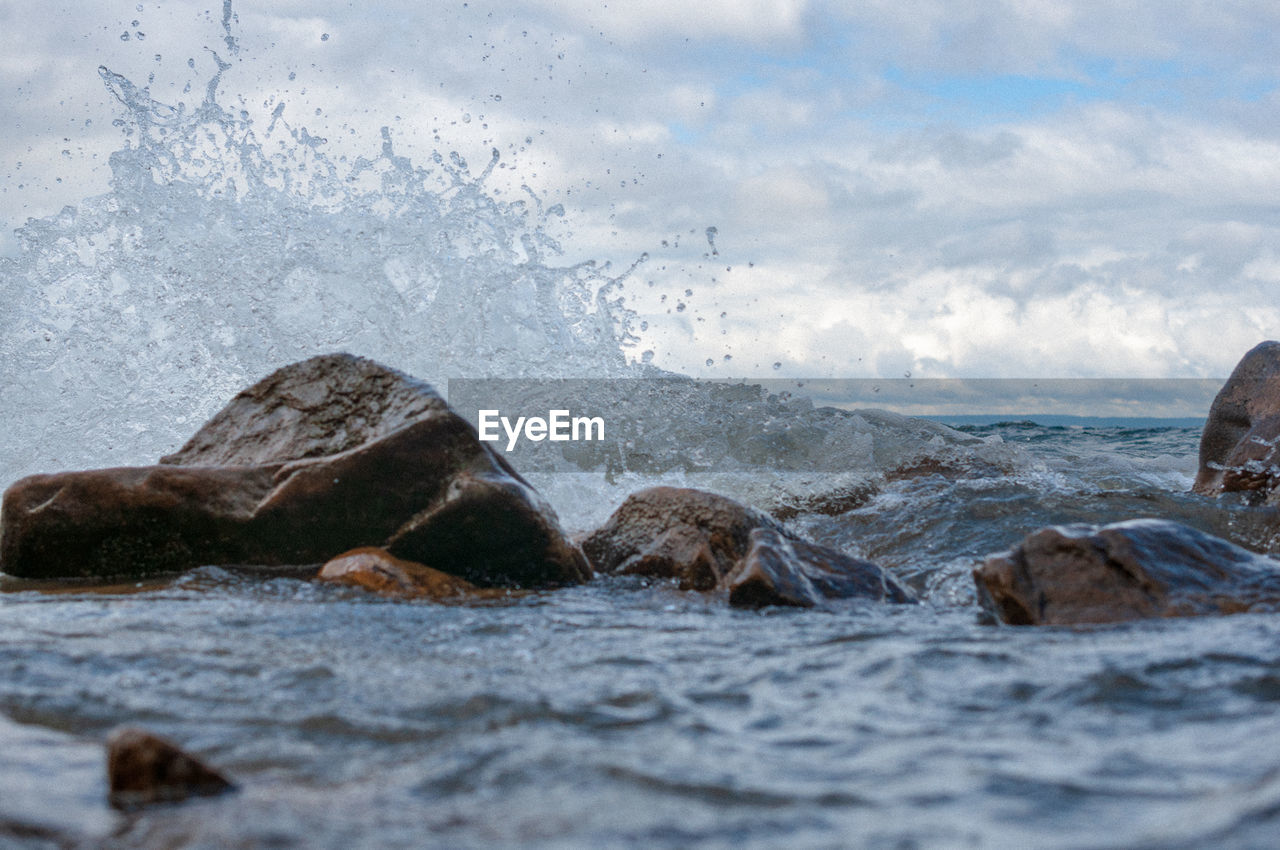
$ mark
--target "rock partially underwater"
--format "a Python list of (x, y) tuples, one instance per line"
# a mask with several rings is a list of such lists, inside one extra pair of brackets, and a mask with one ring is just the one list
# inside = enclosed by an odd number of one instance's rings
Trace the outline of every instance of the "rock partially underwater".
[(195, 796), (212, 796), (235, 790), (235, 785), (219, 772), (183, 751), (173, 743), (150, 732), (134, 727), (123, 727), (113, 732), (107, 742), (107, 771), (110, 803), (117, 808), (128, 809), (157, 803), (176, 802)]
[(722, 496), (700, 490), (656, 486), (630, 495), (603, 526), (583, 540), (583, 549), (595, 570), (604, 573), (676, 579), (682, 589), (707, 591), (727, 588), (731, 605), (742, 607), (777, 605), (811, 607), (829, 599), (864, 598), (894, 602), (912, 602), (911, 596), (878, 566), (798, 538), (770, 516)]
[(306, 565), (322, 563), (348, 549), (381, 545), (397, 558), (423, 563), (480, 586), (545, 587), (577, 583), (591, 578), (583, 554), (567, 540), (551, 507), (425, 383), (363, 358), (335, 353), (284, 367), (238, 395), (181, 449), (154, 466), (30, 476), (14, 484), (4, 493), (0, 533), (0, 570), (21, 577), (99, 577), (175, 571), (206, 564)]
[(1277, 610), (1280, 606), (1280, 562), (1242, 549), (1234, 544), (1169, 520), (1143, 519), (1101, 526), (1053, 526), (1031, 533), (1014, 549), (988, 557), (974, 573), (979, 600), (985, 610), (1005, 623), (1016, 625), (1057, 625), (1118, 622), (1138, 619)]
[(1254, 347), (1242, 358), (1212, 404), (1202, 436), (1199, 452), (1199, 468), (1192, 490), (1205, 495), (1217, 495), (1225, 492), (1251, 491), (1261, 499), (1274, 501), (1280, 485), (1280, 342), (1266, 341)]
[(396, 558), (378, 547), (365, 547), (341, 554), (325, 564), (317, 576), (318, 581), (358, 587), (394, 598), (423, 598), (437, 600), (463, 598), (479, 592), (475, 586), (459, 578), (421, 564)]

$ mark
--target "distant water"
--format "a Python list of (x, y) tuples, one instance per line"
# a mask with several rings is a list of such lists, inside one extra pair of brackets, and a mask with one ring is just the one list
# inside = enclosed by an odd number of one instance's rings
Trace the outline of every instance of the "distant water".
[[(1280, 551), (1277, 526), (1264, 512), (1189, 495), (1200, 427), (1187, 422), (956, 421), (958, 429), (873, 411), (837, 413), (798, 399), (744, 397), (715, 411), (727, 425), (715, 440), (692, 439), (683, 401), (645, 406), (663, 430), (614, 466), (528, 473), (574, 532), (596, 527), (629, 492), (658, 482), (709, 488), (772, 511), (809, 537), (883, 564), (923, 598), (920, 607), (843, 604), (816, 611), (731, 612), (723, 599), (615, 578), (490, 606), (393, 603), (348, 590), (206, 567), (172, 580), (102, 592), (39, 589), (6, 580), (0, 612), (0, 846), (377, 847), (1272, 847), (1280, 824), (1280, 619), (1259, 615), (1152, 622), (1093, 629), (1014, 629), (980, 624), (969, 571), (984, 557), (1045, 524), (1161, 515), (1264, 551)], [(149, 462), (178, 445), (232, 394), (273, 368), (315, 353), (347, 348), (439, 384), (457, 377), (650, 377), (622, 291), (647, 260), (563, 265), (553, 232), (564, 211), (526, 188), (501, 194), (492, 183), (522, 151), (518, 141), (475, 164), (446, 149), (420, 164), (401, 156), (389, 131), (380, 150), (349, 160), (327, 154), (324, 140), (286, 122), (283, 102), (257, 124), (220, 90), (237, 47), (229, 1), (208, 85), (185, 103), (157, 103), (148, 88), (104, 68), (98, 73), (119, 102), (122, 146), (111, 158), (111, 190), (18, 229), (18, 254), (0, 261), (0, 485), (34, 471)], [(108, 729), (138, 723), (172, 737), (242, 782), (241, 794), (124, 816), (106, 809), (100, 748)]]
[[(1026, 450), (1025, 472), (952, 479), (928, 474), (885, 482), (867, 503), (841, 514), (799, 513), (788, 522), (819, 540), (883, 562), (925, 599), (915, 608), (848, 603), (817, 611), (732, 612), (723, 599), (617, 578), (484, 607), (397, 603), (294, 579), (248, 577), (210, 567), (132, 595), (0, 593), (0, 729), (15, 758), (0, 769), (0, 835), (59, 841), (110, 835), (126, 846), (650, 847), (807, 846), (922, 847), (1270, 847), (1280, 826), (1280, 621), (1267, 614), (1159, 621), (1100, 628), (1008, 628), (980, 624), (968, 574), (978, 559), (1046, 523), (1165, 515), (1222, 533), (1257, 534), (1257, 516), (1188, 495), (1198, 433), (1193, 429), (1061, 428), (1018, 424), (968, 429)], [(144, 724), (179, 740), (243, 782), (239, 795), (123, 817), (106, 809), (95, 761), (107, 730), (123, 722)], [(733, 495), (759, 498), (749, 485)]]

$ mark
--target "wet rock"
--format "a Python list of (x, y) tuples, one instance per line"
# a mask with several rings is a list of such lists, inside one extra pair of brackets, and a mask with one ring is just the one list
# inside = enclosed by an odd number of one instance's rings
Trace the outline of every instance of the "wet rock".
[(1049, 625), (1116, 622), (1145, 618), (1224, 614), (1280, 608), (1280, 562), (1253, 553), (1225, 541), (1174, 522), (1162, 520), (1133, 520), (1100, 527), (1077, 525), (1044, 528), (1031, 534), (1015, 549), (990, 556), (974, 573), (980, 604), (1002, 622), (1017, 625)]
[(594, 569), (602, 573), (636, 575), (678, 579), (682, 589), (711, 590), (722, 585), (724, 579), (748, 552), (752, 530), (764, 528), (789, 536), (779, 523), (767, 515), (722, 496), (694, 489), (655, 487), (631, 494), (603, 526), (583, 541), (582, 548)]
[(780, 606), (811, 607), (831, 599), (865, 598), (877, 601), (904, 603), (914, 601), (909, 593), (876, 564), (851, 557), (827, 547), (786, 537), (771, 529), (759, 528), (750, 533), (750, 550), (726, 578), (731, 606), (753, 608), (775, 605)]
[(129, 808), (163, 802), (177, 802), (193, 796), (215, 795), (234, 790), (235, 786), (221, 774), (161, 737), (135, 727), (124, 727), (113, 732), (107, 740), (107, 766), (110, 803), (117, 808)]
[(1252, 491), (1261, 498), (1274, 497), (1280, 485), (1280, 342), (1269, 341), (1258, 344), (1244, 356), (1212, 403), (1200, 443), (1198, 472), (1193, 487), (1194, 492), (1209, 495), (1238, 491)]
[(475, 585), (422, 564), (396, 558), (383, 549), (372, 547), (364, 547), (341, 554), (324, 565), (316, 578), (322, 581), (359, 587), (387, 596), (407, 599), (414, 598), (445, 599), (462, 597), (476, 591)]
[(340, 354), (321, 356), (283, 368), (238, 395), (181, 449), (155, 466), (33, 476), (13, 484), (5, 494), (0, 522), (0, 571), (23, 577), (142, 575), (209, 564), (305, 565), (323, 563), (337, 554), (363, 546), (387, 546), (397, 557), (427, 563), (479, 585), (547, 587), (586, 581), (591, 573), (580, 551), (567, 541), (551, 507), (425, 383), (367, 360)]

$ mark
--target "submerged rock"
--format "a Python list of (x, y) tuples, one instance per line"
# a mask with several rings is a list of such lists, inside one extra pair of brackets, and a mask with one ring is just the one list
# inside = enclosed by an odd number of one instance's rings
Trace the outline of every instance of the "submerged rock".
[(1252, 491), (1264, 498), (1275, 495), (1280, 485), (1280, 342), (1266, 341), (1256, 346), (1244, 356), (1212, 403), (1200, 443), (1198, 472), (1193, 487), (1194, 492), (1209, 495), (1238, 491)]
[(598, 572), (677, 579), (682, 590), (728, 590), (730, 604), (737, 607), (761, 607), (771, 605), (811, 607), (826, 600), (859, 597), (895, 602), (912, 602), (911, 596), (878, 566), (796, 537), (770, 516), (722, 496), (694, 489), (655, 487), (630, 495), (604, 526), (583, 540), (583, 550)]
[(767, 515), (722, 496), (700, 490), (661, 486), (646, 489), (630, 495), (602, 527), (583, 540), (582, 548), (595, 571), (609, 574), (623, 574), (678, 579), (682, 589), (711, 590), (722, 585), (724, 579), (749, 550), (751, 531), (761, 528), (787, 534), (779, 523)]
[(479, 585), (546, 587), (587, 581), (591, 573), (581, 553), (567, 540), (550, 506), (425, 383), (362, 358), (338, 354), (316, 357), (279, 370), (238, 395), (182, 448), (155, 466), (31, 476), (12, 485), (4, 495), (0, 532), (0, 571), (23, 577), (142, 575), (209, 564), (297, 565), (323, 563), (338, 553), (363, 546), (388, 546), (397, 557), (429, 563)]
[(757, 528), (750, 533), (751, 546), (746, 555), (726, 578), (730, 605), (737, 607), (791, 606), (812, 607), (830, 599), (864, 598), (895, 603), (913, 602), (912, 597), (878, 565), (851, 557), (830, 548), (784, 536), (773, 529)]
[(1144, 618), (1236, 613), (1280, 608), (1280, 563), (1170, 520), (1133, 520), (1100, 527), (1079, 525), (1050, 527), (1032, 533), (1014, 549), (990, 556), (974, 573), (980, 604), (1000, 621), (1015, 625), (1052, 625), (1117, 622)]
[(316, 578), (321, 581), (359, 587), (387, 596), (398, 598), (415, 598), (444, 599), (462, 597), (476, 591), (475, 585), (422, 564), (396, 558), (383, 549), (372, 547), (364, 547), (341, 554), (325, 564)]
[(113, 732), (107, 740), (107, 767), (110, 803), (117, 808), (129, 808), (161, 802), (177, 802), (192, 796), (205, 796), (221, 794), (235, 789), (235, 785), (218, 772), (163, 738), (138, 728), (124, 727)]

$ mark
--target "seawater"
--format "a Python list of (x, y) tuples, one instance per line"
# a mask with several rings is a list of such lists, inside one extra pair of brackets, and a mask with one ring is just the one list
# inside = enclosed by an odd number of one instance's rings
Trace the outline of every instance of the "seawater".
[[(710, 488), (774, 512), (809, 537), (883, 564), (921, 597), (916, 607), (843, 603), (812, 611), (732, 611), (723, 598), (622, 578), (480, 606), (390, 602), (357, 591), (212, 567), (140, 585), (91, 590), (4, 585), (0, 616), (0, 843), (25, 846), (282, 847), (1272, 847), (1280, 826), (1280, 619), (1256, 614), (1084, 628), (1003, 628), (981, 621), (969, 573), (982, 558), (1046, 524), (1167, 516), (1266, 552), (1280, 547), (1266, 514), (1189, 495), (1199, 433), (1196, 427), (1053, 427), (1023, 422), (951, 428), (871, 411), (843, 414), (791, 403), (764, 411), (788, 439), (769, 462), (704, 470), (708, 447), (671, 440), (661, 467), (530, 472), (573, 532), (594, 528), (629, 492), (658, 482)], [(19, 254), (0, 261), (1, 468), (5, 482), (34, 471), (150, 461), (178, 444), (233, 393), (271, 368), (317, 352), (347, 347), (432, 381), (464, 376), (632, 378), (651, 374), (634, 350), (636, 318), (621, 295), (643, 261), (561, 265), (552, 225), (563, 213), (530, 191), (501, 196), (489, 184), (513, 153), (501, 150), (476, 168), (449, 151), (422, 165), (402, 158), (389, 131), (380, 150), (346, 162), (277, 109), (264, 127), (220, 101), (236, 44), (225, 4), (226, 47), (199, 102), (166, 105), (109, 68), (99, 73), (120, 104), (124, 144), (112, 158), (111, 190), (19, 228)], [(130, 722), (175, 738), (238, 780), (239, 794), (125, 815), (106, 808), (101, 745), (107, 731)], [(786, 461), (822, 451), (841, 469), (804, 472)]]

